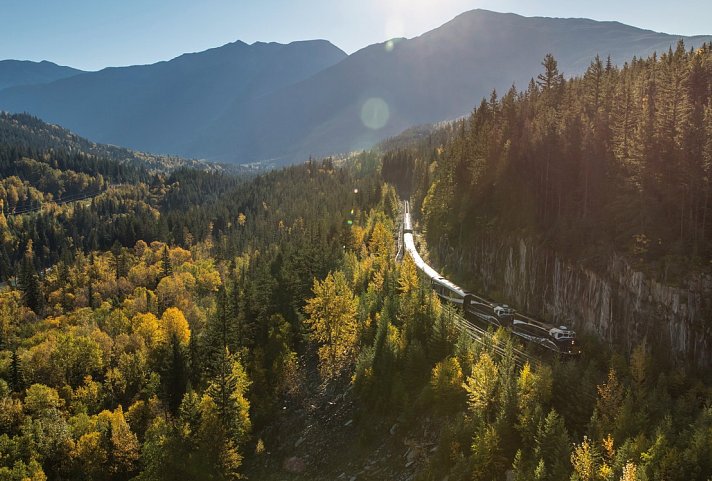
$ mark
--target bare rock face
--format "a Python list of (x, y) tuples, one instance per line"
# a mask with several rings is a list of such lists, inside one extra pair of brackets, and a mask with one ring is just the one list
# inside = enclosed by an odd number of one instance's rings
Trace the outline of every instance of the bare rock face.
[(285, 459), (283, 463), (283, 469), (288, 472), (293, 473), (302, 473), (306, 470), (306, 465), (303, 459), (298, 457), (294, 456)]
[(449, 251), (436, 251), (440, 265), (462, 266), (463, 276), (466, 271), (475, 272), (475, 283), (482, 286), (486, 294), (496, 292), (497, 299), (554, 324), (572, 326), (579, 331), (587, 331), (628, 350), (643, 342), (670, 355), (676, 362), (689, 362), (700, 368), (712, 368), (712, 276), (690, 273), (679, 286), (666, 285), (647, 275), (632, 268), (624, 258), (618, 255), (610, 256), (604, 268), (594, 271), (564, 258), (552, 250), (527, 240), (507, 240), (490, 236), (482, 236), (475, 240), (476, 247), (465, 252)]

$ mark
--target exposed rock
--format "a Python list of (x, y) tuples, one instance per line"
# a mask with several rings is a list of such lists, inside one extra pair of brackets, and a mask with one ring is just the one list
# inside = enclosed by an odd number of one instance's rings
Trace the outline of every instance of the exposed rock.
[(475, 273), (477, 280), (484, 290), (500, 292), (501, 301), (511, 304), (518, 309), (542, 318), (554, 324), (572, 326), (577, 330), (593, 332), (604, 339), (622, 346), (629, 350), (645, 340), (652, 347), (665, 349), (678, 361), (688, 361), (702, 368), (712, 367), (712, 277), (708, 275), (690, 274), (681, 281), (682, 287), (666, 285), (635, 269), (620, 255), (610, 255), (604, 267), (595, 272), (565, 259), (550, 249), (526, 240), (506, 240), (494, 235), (479, 235), (473, 242), (474, 247), (464, 252), (457, 252), (446, 248), (437, 251), (438, 265), (457, 266)]
[(284, 460), (283, 467), (284, 470), (291, 473), (303, 473), (306, 468), (304, 461), (298, 457), (294, 456)]

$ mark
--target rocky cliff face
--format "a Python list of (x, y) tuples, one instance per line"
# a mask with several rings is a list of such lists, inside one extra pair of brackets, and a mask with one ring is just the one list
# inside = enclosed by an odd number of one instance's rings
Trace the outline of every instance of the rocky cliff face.
[(674, 287), (662, 284), (640, 272), (635, 271), (622, 257), (614, 255), (609, 258), (605, 269), (595, 272), (564, 259), (551, 250), (527, 240), (507, 241), (490, 236), (484, 236), (474, 241), (475, 248), (462, 253), (442, 246), (433, 253), (436, 265), (453, 267), (458, 280), (475, 278), (473, 283), (463, 282), (465, 287), (482, 289), (486, 294), (513, 305), (518, 309), (542, 318), (554, 324), (569, 325), (580, 331), (591, 332), (616, 345), (629, 350), (639, 343), (645, 342), (658, 352), (670, 353), (675, 362), (690, 362), (701, 368), (712, 368), (712, 276), (691, 275), (685, 280), (684, 287)]

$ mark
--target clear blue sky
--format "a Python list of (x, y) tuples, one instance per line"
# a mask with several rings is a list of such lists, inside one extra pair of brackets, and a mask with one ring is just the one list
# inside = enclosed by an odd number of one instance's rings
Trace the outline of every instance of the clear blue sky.
[(444, 23), (460, 13), (476, 7), (531, 16), (584, 17), (600, 20), (616, 20), (639, 27), (683, 35), (712, 34), (712, 0), (683, 0), (678, 2), (654, 0), (249, 0), (0, 0), (0, 59), (50, 60), (57, 63), (92, 70), (108, 66), (148, 63), (172, 58), (182, 53), (203, 50), (237, 40), (290, 42), (296, 40), (324, 38), (349, 53), (373, 43), (397, 36), (414, 37)]

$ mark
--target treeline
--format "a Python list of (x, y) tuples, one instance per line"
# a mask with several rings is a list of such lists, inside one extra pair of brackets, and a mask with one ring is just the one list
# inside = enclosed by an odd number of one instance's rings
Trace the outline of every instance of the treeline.
[(650, 265), (705, 268), (712, 252), (712, 230), (710, 223), (712, 164), (712, 45), (688, 51), (681, 41), (674, 50), (645, 59), (635, 59), (619, 68), (597, 57), (582, 76), (565, 80), (552, 55), (543, 60), (544, 71), (521, 92), (513, 87), (500, 98), (496, 93), (481, 103), (467, 120), (450, 125), (451, 136), (441, 149), (420, 150), (406, 149), (385, 159), (384, 172), (394, 170), (386, 165), (409, 163), (415, 177), (412, 187), (417, 201), (422, 199), (424, 222), (431, 240), (446, 239), (466, 249), (469, 237), (478, 230), (493, 228), (546, 237), (554, 247), (573, 256), (593, 258), (617, 251)]

